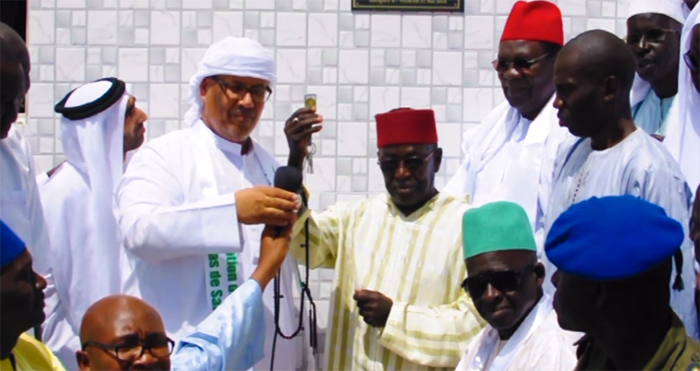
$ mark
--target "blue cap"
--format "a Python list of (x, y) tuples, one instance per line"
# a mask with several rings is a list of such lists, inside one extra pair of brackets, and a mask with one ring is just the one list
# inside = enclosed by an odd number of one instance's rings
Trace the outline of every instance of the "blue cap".
[(545, 251), (548, 258), (559, 270), (566, 273), (597, 281), (626, 279), (640, 274), (658, 265), (673, 256), (680, 248), (685, 238), (682, 225), (677, 221), (667, 216), (663, 208), (632, 196), (615, 196), (617, 197), (592, 198), (572, 206), (555, 221), (548, 234), (545, 245)]
[(3, 222), (0, 219), (0, 267), (4, 267), (10, 263), (26, 249), (24, 242)]

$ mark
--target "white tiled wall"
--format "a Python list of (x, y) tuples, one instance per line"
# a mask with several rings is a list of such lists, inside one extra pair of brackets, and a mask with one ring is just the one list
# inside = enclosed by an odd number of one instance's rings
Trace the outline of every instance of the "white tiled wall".
[[(502, 94), (491, 65), (502, 29), (514, 0), (465, 0), (465, 14), (419, 13), (352, 13), (348, 0), (30, 0), (29, 42), (33, 66), (27, 125), (24, 129), (33, 148), (39, 169), (46, 171), (62, 160), (60, 140), (56, 139), (58, 121), (53, 112), (53, 104), (78, 84), (107, 76), (116, 76), (128, 82), (130, 91), (149, 115), (148, 136), (152, 138), (181, 127), (181, 118), (187, 108), (188, 81), (205, 50), (211, 43), (230, 35), (254, 38), (275, 51), (279, 81), (255, 133), (255, 138), (283, 161), (288, 151), (282, 128), (287, 117), (303, 104), (303, 94), (317, 93), (319, 112), (325, 116), (325, 130), (315, 139), (318, 149), (314, 162), (316, 171), (305, 180), (313, 194), (312, 207), (325, 208), (336, 201), (361, 198), (385, 190), (376, 163), (376, 137), (373, 120), (375, 114), (401, 106), (432, 107), (437, 115), (440, 143), (447, 155), (436, 181), (440, 187), (459, 166), (461, 133), (471, 125), (475, 125), (494, 106), (503, 100)], [(627, 0), (559, 0), (567, 39), (587, 29), (601, 28), (623, 35)], [(313, 272), (312, 294), (319, 304), (320, 326), (325, 327), (332, 272)]]

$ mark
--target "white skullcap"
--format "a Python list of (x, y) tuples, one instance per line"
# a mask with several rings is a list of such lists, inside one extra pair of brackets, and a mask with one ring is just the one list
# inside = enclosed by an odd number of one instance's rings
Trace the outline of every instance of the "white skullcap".
[(185, 117), (186, 123), (192, 125), (199, 120), (203, 104), (200, 95), (200, 86), (203, 80), (207, 77), (218, 75), (230, 75), (244, 77), (251, 77), (265, 80), (274, 85), (276, 81), (274, 58), (271, 52), (256, 41), (247, 38), (227, 37), (209, 47), (199, 64), (197, 72), (190, 80), (190, 88), (189, 101), (191, 106)]
[(688, 12), (683, 1), (684, 0), (630, 0), (628, 19), (633, 16), (641, 14), (652, 13), (663, 14), (677, 21), (682, 24), (684, 24)]

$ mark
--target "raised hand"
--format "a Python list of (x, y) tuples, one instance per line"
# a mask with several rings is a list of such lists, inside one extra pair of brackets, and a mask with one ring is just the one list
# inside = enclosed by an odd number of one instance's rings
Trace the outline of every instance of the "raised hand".
[(288, 166), (293, 166), (301, 170), (305, 159), (308, 154), (308, 148), (311, 141), (311, 135), (320, 131), (322, 128), (323, 117), (315, 112), (315, 109), (306, 107), (298, 110), (291, 115), (285, 124), (285, 133), (289, 147), (290, 152), (288, 162)]

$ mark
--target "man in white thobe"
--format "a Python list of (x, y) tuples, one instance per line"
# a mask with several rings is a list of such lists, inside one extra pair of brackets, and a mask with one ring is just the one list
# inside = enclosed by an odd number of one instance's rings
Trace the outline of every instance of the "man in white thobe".
[(478, 126), (464, 134), (463, 148), (466, 159), (442, 191), (458, 195), (468, 194), (475, 206), (499, 200), (513, 201), (523, 206), (527, 212), (540, 247), (544, 240), (544, 226), (543, 217), (548, 207), (555, 155), (560, 143), (572, 139), (566, 130), (559, 127), (552, 103), (555, 88), (552, 82), (554, 59), (564, 43), (564, 37), (561, 12), (555, 4), (545, 1), (519, 1), (514, 6), (506, 23), (499, 47), (498, 56), (494, 63), (506, 100), (492, 111)]
[[(135, 257), (135, 269), (142, 299), (155, 306), (162, 313), (167, 331), (176, 341), (186, 336), (253, 272), (258, 261), (261, 232), (264, 224), (283, 226), (289, 224), (298, 208), (298, 198), (295, 194), (271, 187), (278, 164), (270, 154), (249, 137), (258, 121), (275, 80), (273, 55), (258, 43), (249, 39), (229, 37), (209, 47), (190, 83), (190, 101), (192, 105), (185, 118), (186, 129), (173, 132), (151, 141), (138, 151), (131, 160), (117, 191), (121, 226), (127, 250)], [(293, 285), (297, 284), (297, 267), (290, 257), (281, 268), (281, 296), (279, 311), (279, 325), (283, 333), (289, 335), (297, 328), (293, 298)], [(265, 312), (265, 358), (254, 367), (261, 370), (270, 368), (275, 331), (273, 290), (269, 288), (264, 292)], [(276, 344), (274, 369), (295, 369), (302, 347), (300, 337), (290, 341), (278, 338)]]
[(677, 101), (678, 107), (678, 113), (677, 124), (669, 128), (664, 144), (679, 165), (691, 189), (696, 190), (700, 184), (700, 100), (700, 7), (696, 7), (688, 18), (682, 32), (680, 54), (681, 59), (679, 72)]
[(676, 125), (674, 112), (678, 109), (674, 103), (678, 89), (679, 57), (679, 44), (681, 31), (688, 9), (682, 0), (631, 0), (629, 7), (626, 42), (635, 55), (637, 75), (631, 91), (632, 116), (637, 126), (658, 139), (663, 140), (669, 127)]
[[(677, 164), (662, 144), (637, 127), (632, 119), (628, 96), (634, 77), (634, 56), (619, 38), (604, 31), (597, 30), (583, 33), (564, 47), (557, 59), (555, 70), (555, 82), (557, 86), (557, 98), (555, 102), (562, 125), (567, 127), (579, 140), (569, 147), (562, 147), (555, 165), (555, 181), (546, 225), (548, 232), (556, 218), (572, 205), (593, 197), (633, 195), (664, 208), (667, 214), (681, 223), (687, 231), (690, 215), (690, 190)], [(682, 265), (680, 253), (675, 261), (676, 271), (671, 280), (672, 287), (671, 305), (685, 324), (689, 337), (698, 338), (697, 314), (694, 303), (695, 276), (693, 267), (694, 255), (691, 241), (687, 237), (682, 246)], [(555, 290), (548, 278), (545, 291), (550, 293)], [(547, 264), (548, 276), (552, 275), (554, 267)]]
[[(0, 133), (0, 217), (26, 244), (34, 257), (34, 269), (42, 275), (47, 275), (46, 257), (50, 244), (45, 224), (41, 202), (35, 181), (36, 173), (31, 149), (18, 128), (12, 126), (18, 117), (20, 106), (30, 86), (29, 73), (30, 63), (27, 48), (20, 36), (6, 24), (0, 22), (0, 55), (1, 59), (0, 63), (2, 84), (0, 86), (2, 102), (2, 119)], [(14, 103), (6, 105), (5, 101)], [(47, 291), (52, 289), (50, 283)]]
[[(21, 104), (30, 86), (29, 71), (31, 65), (28, 51), (21, 37), (6, 24), (0, 22), (0, 82), (0, 100), (3, 104), (1, 108), (0, 147), (0, 217), (26, 244), (34, 259), (34, 270), (46, 278), (47, 284), (46, 295), (50, 296), (56, 292), (49, 264), (50, 242), (38, 188), (35, 181), (36, 171), (31, 150), (20, 129), (12, 125), (17, 119)], [(55, 305), (54, 300), (48, 299), (46, 302), (47, 310)], [(40, 335), (37, 327), (35, 335)]]
[(59, 304), (47, 314), (43, 339), (67, 367), (76, 369), (75, 352), (81, 347), (77, 337), (83, 315), (92, 304), (106, 296), (123, 293), (138, 295), (129, 258), (124, 249), (115, 210), (114, 191), (123, 173), (125, 152), (138, 148), (144, 141), (146, 114), (135, 106), (135, 98), (126, 91), (124, 82), (115, 78), (105, 78), (79, 87), (66, 95), (56, 106), (56, 112), (61, 114), (61, 139), (67, 160), (40, 189), (45, 217), (52, 244), (50, 257)]
[(465, 212), (462, 225), (463, 248), (468, 275), (461, 286), (470, 294), (479, 313), (489, 324), (478, 334), (470, 344), (456, 369), (458, 371), (506, 371), (573, 370), (577, 361), (574, 342), (583, 335), (562, 330), (559, 326), (556, 313), (553, 309), (551, 297), (543, 292), (542, 286), (545, 275), (544, 265), (537, 261), (537, 248), (527, 215), (522, 207), (512, 202), (499, 201)]

